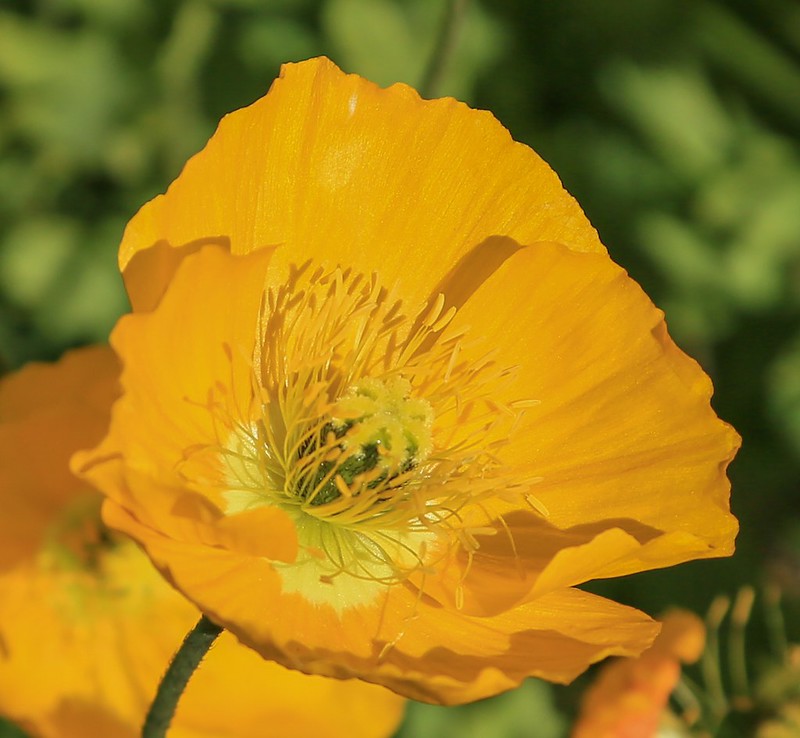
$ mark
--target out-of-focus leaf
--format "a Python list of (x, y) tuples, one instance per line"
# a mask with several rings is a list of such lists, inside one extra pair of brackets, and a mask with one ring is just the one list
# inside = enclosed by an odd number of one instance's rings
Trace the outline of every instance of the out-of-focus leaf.
[(249, 20), (243, 24), (240, 39), (240, 50), (243, 61), (255, 70), (270, 70), (284, 62), (291, 61), (299, 61), (313, 56), (318, 53), (319, 42), (308, 27), (290, 18), (275, 16), (268, 16)]
[(707, 2), (696, 2), (693, 28), (701, 49), (722, 67), (737, 77), (747, 89), (779, 111), (792, 117), (800, 123), (800, 66), (775, 44), (770, 43), (731, 10), (720, 4)]
[(30, 160), (18, 154), (10, 154), (0, 158), (0, 202), (0, 213), (6, 213), (7, 223), (17, 217), (20, 212), (24, 212), (26, 204), (37, 196), (41, 196), (40, 189), (43, 183), (36, 167), (31, 164)]
[(696, 231), (680, 219), (661, 213), (655, 212), (641, 216), (638, 229), (639, 239), (644, 249), (672, 281), (681, 285), (686, 292), (696, 292), (710, 287), (721, 289), (725, 287), (725, 277), (721, 270), (721, 260), (711, 244), (701, 238)]
[(770, 405), (770, 414), (776, 421), (795, 451), (796, 455), (800, 458), (800, 333), (775, 363), (768, 379), (768, 394)]
[(551, 686), (538, 680), (528, 680), (518, 689), (500, 696), (469, 705), (458, 707), (439, 707), (417, 703), (409, 703), (406, 720), (397, 738), (503, 738), (530, 738), (534, 735), (538, 738), (560, 738), (566, 733), (566, 721), (554, 705)]
[(19, 135), (43, 147), (56, 148), (71, 159), (83, 162), (96, 162), (100, 155), (100, 148), (125, 98), (124, 91), (127, 87), (126, 72), (110, 39), (89, 30), (67, 34), (25, 23), (8, 14), (0, 14), (0, 85), (14, 93), (9, 97), (8, 117)]
[(17, 304), (31, 309), (46, 298), (48, 292), (60, 277), (65, 266), (78, 244), (79, 234), (76, 225), (67, 219), (51, 217), (25, 221), (10, 233), (0, 254), (0, 287)]
[(337, 59), (350, 71), (364, 75), (384, 86), (400, 80), (413, 85), (421, 76), (426, 62), (430, 39), (435, 32), (435, 14), (425, 13), (423, 18), (409, 12), (409, 5), (404, 7), (390, 0), (330, 0), (323, 7), (323, 24), (335, 47)]
[[(389, 0), (329, 0), (323, 7), (323, 25), (336, 50), (336, 59), (350, 71), (357, 72), (383, 85), (401, 81), (414, 86), (418, 85), (429, 62), (443, 17), (445, 3), (416, 0), (400, 3)], [(503, 42), (505, 29), (477, 2), (472, 2), (461, 22), (454, 53), (448, 64), (439, 94), (453, 96), (465, 100), (471, 99), (477, 73), (497, 57)]]
[(452, 59), (447, 65), (440, 93), (449, 95), (468, 102), (474, 102), (474, 89), (477, 78), (491, 68), (492, 63), (498, 58), (504, 45), (510, 39), (506, 28), (502, 25), (479, 2), (474, 2), (469, 5)]
[(108, 249), (108, 245), (118, 242), (123, 223), (113, 218), (101, 222), (95, 230), (83, 232), (80, 244), (81, 248), (75, 251), (68, 264), (60, 271), (58, 280), (52, 284), (51, 289), (42, 297), (33, 313), (34, 320), (40, 332), (55, 343), (68, 344), (79, 342), (93, 342), (105, 340), (119, 315), (129, 308), (112, 249)]
[(601, 76), (601, 87), (610, 102), (622, 111), (649, 142), (666, 165), (686, 177), (693, 178), (717, 166), (724, 160), (733, 140), (733, 133), (730, 122), (713, 93), (706, 78), (698, 69), (675, 67), (656, 69), (644, 69), (632, 64), (618, 63), (608, 67)]
[(141, 21), (148, 12), (148, 4), (146, 0), (47, 0), (41, 3), (46, 9), (47, 13), (56, 18), (63, 18), (71, 14), (76, 14), (94, 23), (113, 28), (123, 28), (128, 25)]
[(164, 94), (164, 104), (159, 117), (160, 130), (164, 138), (167, 157), (172, 168), (177, 169), (194, 152), (205, 131), (205, 122), (200, 112), (200, 100), (197, 82), (202, 67), (210, 54), (219, 31), (221, 21), (219, 12), (201, 0), (187, 0), (172, 19), (171, 31), (154, 66)]
[(222, 8), (227, 7), (235, 8), (258, 9), (265, 10), (271, 13), (276, 12), (283, 12), (298, 11), (313, 5), (319, 4), (319, 0), (271, 0), (267, 3), (262, 0), (209, 0), (210, 3)]
[(0, 738), (27, 738), (27, 734), (11, 723), (0, 718)]

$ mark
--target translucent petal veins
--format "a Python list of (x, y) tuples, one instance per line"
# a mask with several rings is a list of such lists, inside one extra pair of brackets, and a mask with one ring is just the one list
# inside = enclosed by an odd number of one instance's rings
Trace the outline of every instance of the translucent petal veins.
[(224, 385), (214, 386), (205, 402), (214, 419), (219, 443), (215, 449), (194, 449), (186, 453), (188, 463), (209, 452), (221, 461), (226, 487), (222, 494), (228, 515), (264, 505), (280, 506), (294, 518), (303, 555), (294, 564), (275, 566), (285, 573), (284, 585), (313, 598), (312, 586), (341, 579), (388, 584), (404, 580), (413, 572), (429, 570), (456, 546), (477, 547), (472, 531), (487, 524), (481, 503), (502, 488), (504, 495), (527, 493), (534, 478), (522, 479), (502, 469), (496, 455), (531, 401), (522, 399), (509, 405), (497, 404), (498, 389), (513, 376), (513, 369), (500, 367), (465, 331), (451, 328), (456, 309), (446, 309), (442, 294), (420, 311), (407, 315), (401, 300), (375, 277), (340, 269), (327, 272), (307, 266), (295, 270), (286, 284), (264, 290), (249, 398), (232, 397)]

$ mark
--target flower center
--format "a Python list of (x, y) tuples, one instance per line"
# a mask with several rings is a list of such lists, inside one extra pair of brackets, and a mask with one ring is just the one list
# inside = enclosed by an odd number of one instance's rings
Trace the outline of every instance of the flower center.
[(294, 518), (302, 553), (295, 564), (279, 565), (285, 589), (327, 602), (360, 603), (366, 590), (353, 591), (353, 582), (392, 583), (431, 567), (455, 545), (475, 548), (474, 530), (487, 524), (482, 503), (501, 489), (506, 496), (529, 488), (530, 479), (506, 478), (497, 455), (529, 401), (504, 404), (500, 399), (514, 372), (496, 365), (491, 352), (481, 353), (479, 340), (468, 342), (465, 332), (452, 329), (455, 308), (446, 309), (441, 294), (422, 311), (405, 314), (401, 302), (373, 276), (338, 269), (328, 273), (308, 267), (296, 270), (284, 285), (266, 291), (253, 367), (253, 395), (245, 409), (233, 397), (212, 393), (208, 405), (221, 432), (216, 454), (222, 461), (227, 515), (267, 504), (281, 507)]
[(426, 400), (412, 397), (410, 382), (402, 377), (390, 377), (386, 380), (369, 377), (350, 387), (334, 405), (330, 419), (299, 448), (297, 458), (297, 471), (293, 493), (307, 505), (314, 507), (327, 504), (343, 497), (370, 496), (376, 505), (393, 496), (403, 476), (428, 458), (432, 449), (433, 408)]
[(42, 591), (54, 609), (64, 618), (76, 623), (90, 624), (98, 617), (107, 617), (108, 612), (124, 612), (127, 617), (136, 610), (149, 608), (155, 594), (160, 591), (160, 576), (145, 556), (132, 541), (123, 538), (106, 528), (100, 516), (102, 498), (96, 492), (88, 492), (84, 495), (76, 496), (53, 520), (45, 536), (37, 556), (33, 577), (47, 585)]
[(96, 573), (99, 569), (102, 556), (116, 545), (115, 539), (101, 521), (100, 512), (102, 499), (97, 494), (88, 492), (84, 495), (77, 496), (55, 519), (50, 526), (44, 539), (43, 556), (51, 565), (64, 570), (79, 570)]

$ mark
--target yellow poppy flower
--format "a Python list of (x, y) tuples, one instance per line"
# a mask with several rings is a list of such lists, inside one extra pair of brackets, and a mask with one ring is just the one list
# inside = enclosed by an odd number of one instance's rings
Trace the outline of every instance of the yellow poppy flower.
[[(167, 585), (133, 542), (108, 533), (100, 524), (100, 496), (69, 472), (68, 461), (75, 448), (96, 442), (102, 435), (117, 388), (118, 365), (111, 349), (98, 347), (71, 353), (56, 365), (32, 365), (0, 381), (0, 603), (0, 714), (16, 721), (33, 735), (45, 738), (135, 738), (167, 662), (198, 617), (197, 609)], [(264, 738), (268, 736), (358, 736), (372, 738), (391, 735), (401, 717), (403, 700), (389, 691), (367, 684), (306, 676), (265, 661), (224, 633), (186, 691), (169, 735), (178, 738)]]
[[(668, 722), (666, 712), (669, 698), (680, 678), (681, 664), (691, 664), (698, 660), (705, 646), (705, 628), (701, 619), (689, 611), (675, 610), (665, 617), (662, 630), (651, 647), (638, 658), (619, 659), (603, 667), (597, 679), (587, 691), (582, 701), (581, 712), (572, 733), (572, 738), (655, 738), (661, 726)], [(681, 735), (677, 728), (666, 728), (665, 733), (671, 735)]]
[(309, 673), (367, 679), (421, 700), (456, 704), (509, 689), (529, 675), (565, 682), (607, 654), (635, 655), (649, 644), (659, 628), (646, 614), (574, 588), (583, 582), (732, 552), (737, 523), (729, 512), (725, 468), (740, 440), (709, 408), (710, 380), (668, 337), (661, 313), (609, 257), (580, 209), (545, 163), (530, 149), (513, 141), (495, 118), (450, 99), (425, 101), (403, 84), (384, 89), (317, 59), (286, 66), (266, 97), (230, 116), (164, 195), (147, 204), (126, 228), (119, 257), (135, 313), (120, 320), (111, 341), (124, 362), (123, 390), (106, 440), (76, 464), (107, 496), (105, 520), (139, 541), (165, 576), (208, 615), (265, 656)]

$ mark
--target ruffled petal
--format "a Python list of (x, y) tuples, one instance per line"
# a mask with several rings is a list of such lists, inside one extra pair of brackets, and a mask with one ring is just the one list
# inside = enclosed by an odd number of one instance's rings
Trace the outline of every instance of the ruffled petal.
[(489, 617), (474, 617), (437, 604), (407, 586), (389, 587), (369, 605), (337, 613), (334, 608), (311, 603), (303, 595), (282, 593), (280, 579), (268, 562), (221, 550), (179, 543), (143, 526), (121, 508), (112, 504), (105, 509), (108, 522), (139, 540), (162, 572), (206, 613), (264, 656), (303, 671), (342, 678), (356, 677), (383, 685), (409, 697), (430, 702), (453, 704), (479, 699), (517, 686), (525, 677), (536, 676), (567, 683), (593, 663), (609, 655), (635, 655), (648, 646), (659, 629), (644, 613), (571, 588), (551, 592)]
[[(118, 387), (119, 363), (113, 351), (106, 345), (97, 345), (67, 352), (57, 363), (30, 363), (18, 371), (4, 376), (0, 382), (0, 423), (6, 424), (14, 421), (32, 417), (41, 411), (51, 412), (54, 407), (62, 408), (62, 413), (75, 412), (79, 406), (85, 411), (78, 413), (80, 421), (87, 422), (94, 417), (97, 428), (93, 433), (98, 436), (102, 431), (101, 423), (107, 418), (108, 408), (119, 391)], [(62, 467), (58, 467), (65, 474), (69, 474)]]
[(236, 738), (284, 738), (288, 734), (297, 738), (381, 738), (393, 735), (403, 716), (405, 701), (390, 691), (375, 685), (354, 681), (344, 681), (302, 674), (261, 658), (256, 652), (240, 645), (231, 633), (223, 633), (192, 679), (178, 706), (174, 725), (169, 734), (175, 738), (213, 738), (218, 735)]
[(603, 666), (595, 682), (584, 692), (580, 713), (571, 733), (572, 738), (618, 738), (622, 736), (654, 736), (660, 733), (659, 726), (668, 722), (664, 720), (670, 696), (679, 681), (681, 663), (693, 663), (701, 656), (705, 641), (705, 630), (702, 620), (689, 611), (672, 611), (664, 618), (662, 630), (652, 647), (637, 658), (620, 659)]
[(174, 246), (164, 241), (156, 242), (153, 246), (135, 252), (123, 272), (124, 283), (134, 312), (149, 312), (157, 307), (184, 258), (200, 250), (203, 246), (216, 245), (230, 251), (230, 245), (226, 238), (209, 238), (196, 240), (184, 245)]
[[(154, 311), (125, 316), (117, 325), (110, 340), (125, 366), (121, 379), (125, 394), (114, 407), (109, 435), (95, 451), (76, 455), (72, 467), (115, 499), (123, 500), (147, 520), (157, 517), (173, 530), (185, 522), (218, 517), (225, 504), (214, 485), (204, 484), (205, 480), (219, 481), (219, 454), (224, 451), (227, 440), (221, 420), (246, 419), (252, 410), (253, 394), (252, 362), (263, 295), (265, 273), (272, 252), (264, 249), (244, 257), (232, 257), (225, 248), (211, 245), (184, 258), (168, 288)], [(188, 486), (197, 498), (206, 496), (207, 505), (198, 499), (191, 500), (186, 495), (189, 476), (195, 483)], [(142, 505), (136, 497), (143, 489), (147, 499)]]
[[(1, 539), (5, 568), (0, 574), (0, 712), (41, 738), (135, 738), (170, 657), (200, 614), (189, 601), (169, 587), (134, 543), (101, 532), (98, 512), (101, 497), (69, 472), (68, 459), (77, 446), (97, 441), (105, 428), (117, 386), (119, 364), (108, 346), (73, 351), (55, 365), (32, 365), (0, 382), (0, 448), (8, 451), (0, 465)], [(269, 738), (291, 734), (302, 738), (322, 735), (382, 738), (393, 732), (402, 716), (404, 700), (374, 685), (307, 677), (267, 662), (224, 634), (186, 691), (170, 734), (176, 738)], [(250, 534), (263, 526), (279, 539), (282, 522), (273, 510), (258, 510), (228, 517), (215, 527), (213, 513), (195, 500), (197, 527), (208, 536), (208, 548), (223, 546), (256, 557), (275, 549)], [(183, 507), (191, 509), (193, 500), (182, 500)], [(358, 726), (346, 723), (355, 716)]]
[(591, 664), (608, 656), (638, 654), (649, 645), (658, 633), (659, 625), (639, 611), (576, 589), (564, 589), (542, 596), (492, 617), (467, 617), (453, 610), (420, 609), (418, 621), (408, 628), (387, 657), (387, 672), (399, 681), (393, 687), (418, 699), (452, 704), (479, 699), (516, 687), (527, 677), (534, 676), (561, 683), (569, 683)]
[[(503, 521), (486, 526), (475, 537), (475, 550), (455, 550), (450, 560), (440, 566), (435, 576), (426, 576), (425, 593), (448, 607), (476, 616), (492, 616), (532, 598), (591, 580), (640, 549), (639, 541), (623, 529), (595, 524), (559, 529), (531, 511), (514, 511), (503, 516)], [(621, 525), (635, 521), (618, 521)]]
[(68, 468), (69, 456), (78, 445), (88, 445), (99, 441), (105, 429), (109, 407), (118, 390), (119, 364), (109, 347), (95, 347), (68, 353), (55, 365), (32, 364), (0, 381), (0, 491), (4, 492), (3, 513), (0, 517), (0, 571), (31, 555), (38, 549), (52, 521), (52, 510), (61, 510), (75, 499), (85, 487), (85, 483), (71, 475)]
[[(95, 735), (107, 738), (135, 738), (169, 659), (199, 615), (192, 605), (162, 581), (141, 552), (128, 541), (104, 558), (105, 583), (94, 579), (89, 572), (57, 573), (26, 565), (0, 578), (0, 711), (45, 738), (84, 738)], [(236, 642), (230, 634), (223, 634), (190, 682), (169, 734), (178, 738), (206, 738), (219, 735), (241, 738), (278, 738), (289, 730), (292, 735), (311, 738), (320, 735), (380, 738), (391, 734), (401, 719), (404, 700), (375, 685), (305, 676), (268, 662)], [(357, 726), (346, 723), (356, 715), (362, 720)]]
[[(516, 142), (489, 112), (472, 110), (453, 99), (422, 101), (414, 90), (400, 83), (384, 90), (356, 75), (346, 75), (326, 58), (285, 65), (268, 95), (250, 106), (225, 117), (204, 150), (191, 159), (166, 194), (145, 205), (128, 225), (120, 249), (120, 266), (125, 269), (135, 254), (161, 241), (178, 246), (202, 239), (225, 238), (236, 255), (266, 246), (283, 246), (275, 261), (281, 275), (289, 263), (308, 260), (381, 273), (385, 284), (399, 283), (411, 303), (421, 302), (469, 250), (494, 235), (508, 236), (522, 243), (554, 239), (578, 250), (603, 251), (603, 247), (574, 199), (565, 191), (554, 172), (530, 149)], [(140, 279), (126, 279), (135, 304)]]
[[(561, 528), (606, 522), (608, 528), (621, 528), (642, 544), (594, 576), (610, 576), (672, 564), (692, 558), (730, 554), (738, 526), (728, 508), (729, 484), (724, 471), (739, 445), (739, 435), (716, 417), (709, 403), (711, 384), (698, 365), (679, 351), (666, 333), (662, 315), (624, 271), (602, 255), (576, 253), (558, 244), (537, 244), (518, 250), (470, 296), (452, 323), (452, 331), (469, 327), (469, 335), (491, 340), (496, 364), (514, 369), (513, 380), (503, 386), (497, 402), (527, 401), (524, 416), (506, 446), (498, 451), (504, 463), (519, 470), (519, 478), (535, 478), (528, 491), (551, 524)], [(497, 515), (527, 505), (494, 501), (488, 505)], [(581, 554), (565, 551), (560, 557), (565, 561)], [(567, 569), (579, 564), (573, 559)]]

